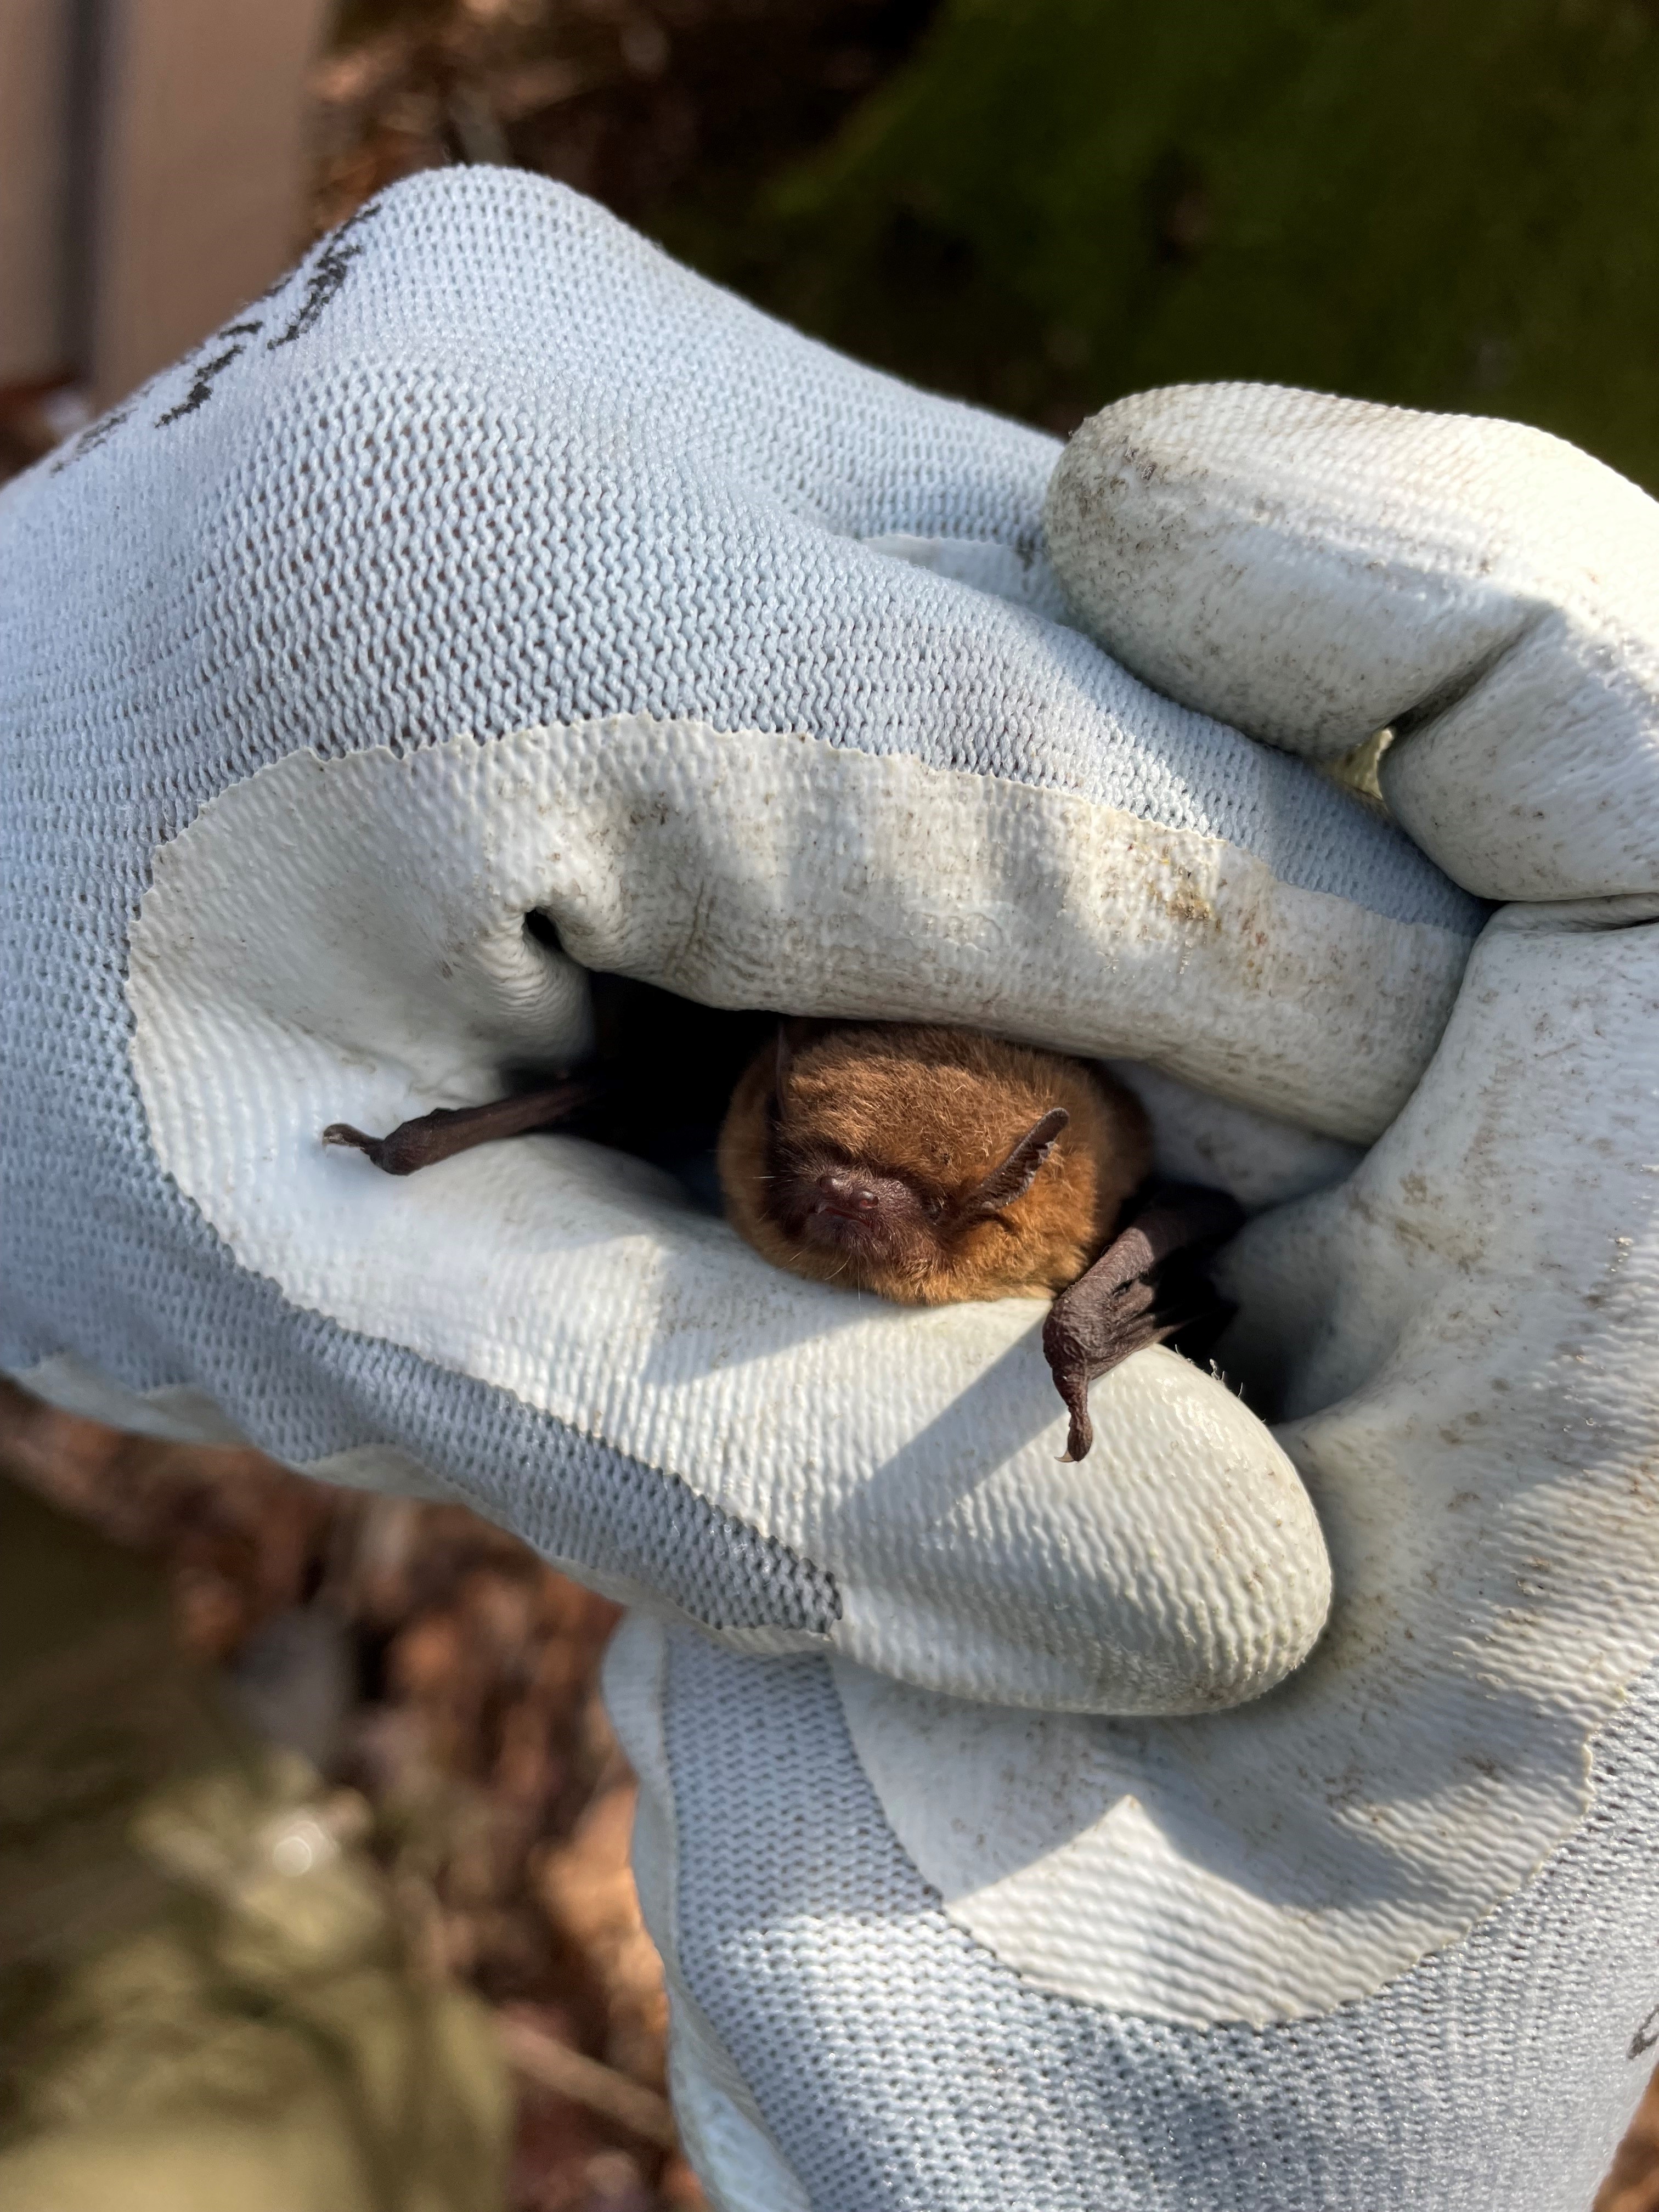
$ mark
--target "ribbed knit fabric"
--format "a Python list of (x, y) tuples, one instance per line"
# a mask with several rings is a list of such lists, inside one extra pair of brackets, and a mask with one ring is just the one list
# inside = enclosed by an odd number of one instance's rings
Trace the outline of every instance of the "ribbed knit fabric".
[(668, 1638), (665, 1733), (678, 1825), (678, 1958), (688, 1989), (733, 2059), (816, 2212), (1585, 2212), (1651, 2065), (1651, 2037), (1632, 2053), (1632, 2039), (1659, 1998), (1659, 1886), (1650, 1803), (1659, 1741), (1659, 1684), (1651, 1672), (1596, 1748), (1596, 1803), (1583, 1826), (1546, 1869), (1457, 1946), (1427, 1960), (1372, 1997), (1308, 2022), (1197, 2030), (1097, 2010), (1036, 1990), (951, 1922), (893, 1834), (852, 1748), (828, 1665), (817, 1660), (745, 1662), (681, 1632)]

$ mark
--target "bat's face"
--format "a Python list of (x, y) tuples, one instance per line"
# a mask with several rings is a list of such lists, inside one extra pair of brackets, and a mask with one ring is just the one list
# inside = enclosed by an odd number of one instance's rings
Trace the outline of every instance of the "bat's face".
[(849, 1155), (828, 1131), (812, 1127), (812, 1117), (778, 1110), (774, 1136), (772, 1180), (766, 1199), (768, 1211), (785, 1236), (809, 1249), (841, 1261), (858, 1281), (866, 1279), (872, 1271), (922, 1277), (942, 1264), (949, 1239), (951, 1193), (935, 1176), (923, 1178), (887, 1162)]
[(1117, 1176), (1102, 1170), (1111, 1133), (1101, 1090), (1078, 1064), (968, 1032), (917, 1026), (844, 1026), (823, 1031), (792, 1054), (762, 1054), (738, 1085), (720, 1142), (720, 1170), (731, 1219), (767, 1257), (793, 1271), (910, 1303), (929, 1304), (1061, 1287), (1081, 1273), (1098, 1249), (1127, 1192), (1146, 1170), (1135, 1123)]

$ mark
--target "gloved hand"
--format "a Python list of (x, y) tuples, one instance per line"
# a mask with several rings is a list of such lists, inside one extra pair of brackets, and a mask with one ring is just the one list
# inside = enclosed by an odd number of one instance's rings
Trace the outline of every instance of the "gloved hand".
[(644, 1897), (672, 1962), (680, 2107), (728, 2207), (1020, 2207), (1583, 2212), (1641, 2091), (1659, 2038), (1659, 1895), (1652, 1876), (1651, 1805), (1659, 1775), (1659, 508), (1578, 453), (1512, 424), (1425, 416), (1268, 389), (1159, 392), (1106, 410), (1067, 451), (1048, 501), (1048, 547), (1091, 627), (1125, 661), (1183, 698), (1314, 757), (1392, 723), (1381, 780), (1392, 809), (1462, 882), (1498, 898), (1438, 1051), (1405, 1109), (1341, 1184), (1258, 1215), (1223, 1263), (1241, 1311), (1220, 1357), (1285, 1417), (1276, 1431), (1315, 1496), (1335, 1570), (1330, 1629), (1306, 1666), (1270, 1696), (1224, 1714), (1133, 1721), (992, 1709), (918, 1691), (843, 1662), (745, 1665), (639, 1620), (614, 1650), (610, 1691), (648, 1792), (635, 1850)]
[[(244, 1437), (329, 1479), (456, 1490), (604, 1589), (678, 1610), (740, 1650), (835, 1650), (910, 1682), (1024, 1705), (1127, 1711), (1204, 1709), (1255, 1694), (1296, 1666), (1325, 1618), (1329, 1573), (1316, 1517), (1280, 1447), (1224, 1386), (1171, 1354), (1131, 1363), (1096, 1389), (1097, 1456), (1071, 1468), (1030, 1300), (909, 1312), (781, 1275), (639, 1162), (556, 1135), (495, 1145), (398, 1182), (318, 1136), (495, 1096), (509, 1067), (580, 1053), (591, 969), (623, 971), (713, 1005), (958, 1021), (1145, 1062), (1282, 1121), (1274, 1187), (1327, 1176), (1408, 1097), (1445, 1019), (1480, 912), (1401, 836), (1307, 768), (1155, 695), (1066, 625), (1038, 545), (1054, 442), (858, 369), (689, 276), (589, 204), (520, 173), (428, 174), (367, 206), (287, 282), (0, 501), (8, 930), (3, 1359), (31, 1388), (109, 1419)], [(1218, 1111), (1173, 1085), (1200, 1138)]]
[[(0, 499), (0, 723), (7, 740), (4, 1364), (40, 1391), (118, 1419), (254, 1440), (332, 1478), (459, 1490), (586, 1577), (653, 1607), (618, 1655), (616, 1695), (653, 1792), (646, 1887), (679, 1988), (678, 2067), (697, 2154), (722, 2198), (833, 2203), (1108, 2201), (1111, 2186), (1188, 2189), (1135, 2160), (1183, 2065), (1213, 2160), (1242, 2088), (1213, 2021), (1240, 2018), (1227, 1952), (1255, 1942), (1274, 2004), (1326, 2009), (1324, 1899), (1376, 1893), (1379, 1975), (1480, 1888), (1341, 1838), (1257, 1871), (1166, 1741), (1224, 1741), (1221, 1721), (1116, 1726), (1057, 1716), (1200, 1713), (1255, 1696), (1291, 1673), (1318, 1633), (1329, 1594), (1324, 1539), (1288, 1456), (1226, 1388), (1164, 1352), (1141, 1354), (1096, 1388), (1096, 1456), (1066, 1468), (1032, 1304), (881, 1310), (771, 1272), (659, 1175), (568, 1138), (490, 1147), (398, 1184), (316, 1140), (330, 1120), (371, 1127), (492, 1095), (506, 1066), (580, 1048), (590, 968), (633, 973), (713, 1004), (962, 1021), (1148, 1065), (1165, 1133), (1261, 1201), (1329, 1178), (1410, 1099), (1446, 1020), (1480, 910), (1404, 839), (1305, 766), (1152, 692), (1071, 628), (1039, 546), (1052, 444), (856, 370), (693, 280), (570, 195), (520, 177), (425, 177), (380, 200), (195, 356)], [(914, 1813), (916, 1781), (948, 1771), (977, 1793), (952, 1887)], [(1105, 1899), (1051, 1881), (1056, 1840), (1105, 1832), (1131, 1875)], [(1249, 1832), (1291, 1831), (1307, 1777), (1262, 1755)], [(1188, 1867), (1283, 1910), (1242, 1937)], [(1334, 1728), (1330, 1789), (1372, 1802), (1347, 1724)], [(985, 1737), (972, 1758), (923, 1757), (966, 1710)], [(933, 1986), (901, 1940), (917, 1931), (966, 1978)], [(1089, 2052), (1121, 2032), (1130, 2055), (1109, 2093)], [(1054, 1980), (1056, 1896), (1088, 1908), (1058, 1939), (1077, 1972)], [(1294, 1708), (1322, 1660), (1243, 1720)], [(1129, 1996), (1093, 1963), (1103, 1946), (1128, 1961)], [(939, 1691), (1025, 1712), (908, 1704)]]

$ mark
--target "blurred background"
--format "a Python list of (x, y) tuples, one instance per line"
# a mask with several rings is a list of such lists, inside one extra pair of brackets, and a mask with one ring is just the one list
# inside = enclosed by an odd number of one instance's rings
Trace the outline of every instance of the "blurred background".
[(1413, 405), (1512, 414), (1565, 435), (1650, 488), (1659, 486), (1659, 428), (1650, 396), (1659, 310), (1659, 11), (1651, 0), (1174, 0), (1153, 9), (1120, 0), (0, 0), (0, 375), (14, 440), (39, 441), (78, 410), (103, 408), (220, 323), (382, 183), (435, 162), (514, 162), (589, 191), (696, 266), (863, 358), (1060, 431), (1121, 392), (1180, 379), (1275, 379)]
[[(1172, 380), (1246, 377), (1532, 421), (1659, 490), (1659, 0), (0, 0), (0, 476), (24, 468), (204, 337), (385, 183), (438, 163), (513, 163), (586, 191), (706, 273), (863, 358), (1061, 433), (1115, 395)], [(701, 2203), (665, 2100), (663, 1996), (625, 1864), (633, 1791), (594, 1688), (612, 1611), (459, 1509), (329, 1492), (258, 1456), (121, 1437), (0, 1388), (0, 2195), (67, 2212), (115, 2203), (167, 2206), (644, 2212)], [(1659, 2209), (1659, 2112), (1650, 2100), (1599, 2199), (1600, 2212)]]

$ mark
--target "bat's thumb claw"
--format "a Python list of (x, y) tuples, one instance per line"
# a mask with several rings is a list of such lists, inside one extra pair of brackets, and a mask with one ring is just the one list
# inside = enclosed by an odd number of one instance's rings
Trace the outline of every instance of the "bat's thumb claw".
[(327, 1126), (321, 1133), (321, 1143), (329, 1146), (349, 1146), (362, 1152), (376, 1165), (380, 1165), (384, 1140), (374, 1138), (349, 1125), (336, 1122)]

